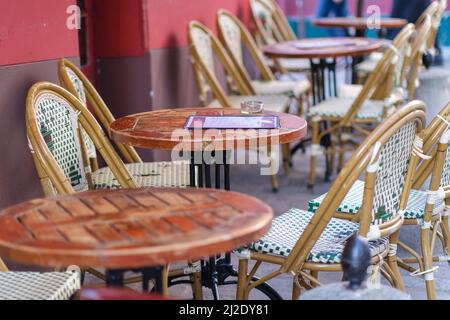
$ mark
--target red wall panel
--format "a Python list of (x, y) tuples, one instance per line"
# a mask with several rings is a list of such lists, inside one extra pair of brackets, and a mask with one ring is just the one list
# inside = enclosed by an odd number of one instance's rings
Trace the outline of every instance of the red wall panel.
[(96, 56), (101, 57), (140, 56), (145, 53), (146, 47), (146, 37), (144, 36), (143, 13), (143, 8), (146, 0), (94, 0), (94, 7)]
[(76, 3), (76, 0), (4, 0), (0, 0), (0, 65), (7, 65), (39, 61), (54, 59), (65, 57), (78, 56), (78, 45), (77, 30), (69, 30), (66, 25), (68, 15), (66, 12), (68, 6)]
[(148, 49), (158, 49), (162, 48), (187, 46), (187, 29), (188, 23), (192, 20), (198, 20), (211, 28), (216, 29), (216, 14), (219, 9), (226, 9), (235, 14), (246, 22), (248, 21), (249, 11), (248, 5), (248, 0), (147, 0), (146, 12), (147, 22), (146, 20), (148, 39)]

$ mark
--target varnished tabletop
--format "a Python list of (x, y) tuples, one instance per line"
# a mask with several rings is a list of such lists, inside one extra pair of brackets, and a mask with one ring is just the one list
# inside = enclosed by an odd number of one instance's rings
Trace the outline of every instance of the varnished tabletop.
[[(279, 43), (267, 46), (264, 49), (264, 53), (271, 58), (302, 58), (309, 59), (318, 58), (323, 59), (328, 58), (347, 57), (362, 56), (378, 50), (382, 47), (383, 41), (375, 39), (348, 37), (342, 38), (310, 38)], [(323, 46), (324, 43), (329, 44), (329, 46)]]
[(117, 120), (111, 126), (111, 138), (116, 141), (137, 147), (153, 149), (171, 150), (182, 146), (184, 151), (201, 151), (208, 147), (215, 150), (227, 150), (241, 148), (248, 148), (256, 143), (260, 146), (276, 143), (283, 144), (299, 140), (307, 135), (307, 124), (306, 120), (297, 116), (285, 113), (265, 112), (265, 114), (276, 115), (280, 117), (281, 128), (276, 130), (208, 130), (204, 131), (198, 130), (195, 134), (192, 130), (184, 129), (188, 117), (192, 115), (241, 115), (240, 109), (184, 108), (161, 110), (128, 116)]
[[(331, 17), (329, 18), (320, 18), (312, 19), (312, 24), (317, 26), (324, 27), (332, 27), (353, 28), (363, 30), (369, 29), (368, 20), (370, 18), (358, 17)], [(397, 28), (402, 28), (409, 22), (405, 19), (393, 18), (382, 18), (379, 20), (379, 24), (382, 29)]]
[(109, 269), (123, 269), (159, 266), (174, 262), (201, 258), (223, 252), (227, 252), (257, 240), (269, 230), (273, 213), (270, 207), (258, 199), (237, 193), (206, 189), (148, 189), (142, 189), (86, 192), (67, 196), (29, 201), (4, 210), (0, 212), (0, 256), (24, 264), (49, 267), (62, 267), (72, 265), (83, 267), (103, 267)]

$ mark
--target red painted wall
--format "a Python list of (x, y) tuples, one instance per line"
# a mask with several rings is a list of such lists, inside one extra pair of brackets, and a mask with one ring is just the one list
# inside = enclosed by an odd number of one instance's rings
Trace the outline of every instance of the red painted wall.
[(78, 45), (77, 30), (67, 30), (66, 23), (68, 17), (66, 10), (68, 6), (77, 3), (73, 0), (0, 0), (0, 65), (8, 65), (55, 59), (62, 57), (69, 57), (78, 56)]
[(147, 20), (148, 40), (148, 49), (158, 49), (162, 48), (187, 46), (187, 29), (188, 23), (192, 20), (198, 20), (214, 30), (216, 30), (216, 14), (219, 9), (226, 9), (235, 14), (247, 23), (249, 15), (249, 7), (248, 0), (147, 0), (146, 14)]
[[(296, 0), (278, 0), (278, 1), (285, 11), (290, 16), (298, 16), (298, 10), (296, 7)], [(381, 9), (384, 14), (389, 14), (392, 4), (393, 0), (386, 0), (382, 1), (378, 0), (365, 0), (365, 6), (374, 5), (379, 5)], [(303, 10), (305, 16), (315, 16), (317, 4), (318, 0), (303, 0), (304, 5)], [(351, 14), (355, 14), (356, 8), (356, 0), (348, 0), (349, 10)]]
[[(393, 0), (365, 0), (365, 6), (374, 5), (379, 5), (382, 10), (383, 14), (389, 14), (392, 6)], [(293, 16), (298, 16), (298, 10), (296, 7), (296, 0), (277, 0), (288, 15)], [(304, 0), (304, 16), (314, 16), (316, 13), (316, 8), (318, 0)], [(349, 5), (349, 9), (351, 14), (355, 14), (356, 8), (356, 0), (348, 0)], [(450, 10), (450, 2), (447, 9)]]
[(94, 0), (95, 24), (95, 30), (96, 56), (101, 57), (140, 56), (145, 53), (146, 46), (146, 42), (144, 34), (144, 18), (142, 12), (146, 0)]
[(229, 10), (237, 15), (247, 23), (249, 16), (248, 0), (94, 0), (96, 56), (101, 57), (142, 56), (146, 52), (153, 49), (187, 46), (187, 26), (190, 21), (195, 19), (204, 23), (215, 30), (215, 16), (217, 11), (222, 8)]

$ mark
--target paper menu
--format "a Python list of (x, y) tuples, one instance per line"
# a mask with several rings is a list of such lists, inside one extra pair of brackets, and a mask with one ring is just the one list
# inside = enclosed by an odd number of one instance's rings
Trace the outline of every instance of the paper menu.
[(331, 41), (327, 41), (326, 40), (322, 41), (301, 43), (294, 43), (293, 46), (298, 49), (305, 49), (303, 50), (312, 49), (319, 49), (336, 47), (343, 46), (350, 46), (355, 45), (351, 42)]
[(276, 129), (280, 128), (280, 121), (278, 116), (266, 115), (268, 116), (190, 116), (186, 123), (185, 128), (190, 129)]

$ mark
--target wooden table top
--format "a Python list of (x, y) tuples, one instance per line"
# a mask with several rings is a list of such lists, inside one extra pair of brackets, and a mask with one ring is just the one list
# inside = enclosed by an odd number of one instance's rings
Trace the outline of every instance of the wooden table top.
[(182, 147), (184, 151), (201, 151), (208, 147), (211, 150), (228, 150), (242, 148), (248, 148), (258, 142), (260, 147), (273, 143), (284, 144), (299, 140), (307, 135), (307, 124), (306, 120), (291, 114), (271, 112), (265, 112), (266, 115), (279, 115), (282, 128), (275, 130), (198, 130), (195, 135), (192, 130), (184, 129), (188, 117), (192, 115), (208, 115), (212, 116), (223, 115), (241, 115), (240, 109), (202, 108), (180, 108), (176, 109), (161, 110), (132, 115), (116, 120), (111, 126), (111, 138), (116, 141), (137, 147), (152, 149), (171, 150), (177, 147)]
[(272, 209), (260, 200), (241, 194), (209, 189), (165, 189), (148, 188), (142, 189), (86, 192), (62, 197), (32, 200), (4, 210), (0, 212), (0, 256), (23, 264), (50, 267), (63, 267), (76, 264), (81, 267), (103, 267), (109, 269), (134, 269), (164, 265), (168, 263), (202, 258), (223, 252), (227, 252), (257, 240), (269, 231), (273, 214)]
[[(331, 27), (354, 28), (364, 30), (369, 28), (368, 21), (369, 17), (331, 17), (327, 18), (320, 18), (312, 19), (312, 24), (317, 26), (324, 27)], [(402, 28), (409, 22), (405, 19), (393, 18), (381, 18), (379, 22), (381, 28), (385, 29), (394, 28)]]
[(345, 57), (362, 56), (378, 50), (382, 47), (383, 41), (381, 40), (364, 38), (348, 37), (344, 37), (342, 38), (309, 38), (279, 43), (273, 45), (269, 45), (264, 48), (264, 53), (271, 58), (302, 58), (309, 59), (318, 58), (322, 59), (329, 58)]

